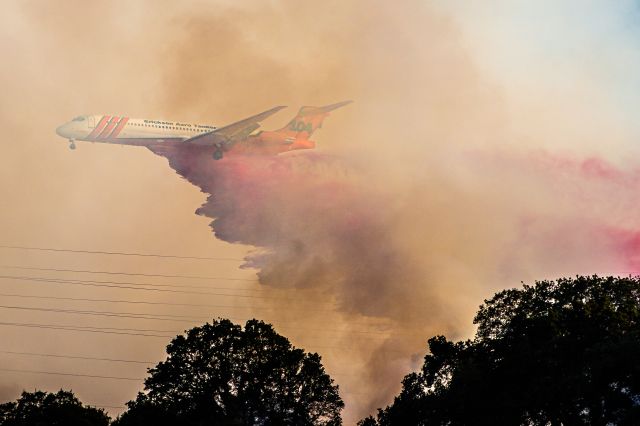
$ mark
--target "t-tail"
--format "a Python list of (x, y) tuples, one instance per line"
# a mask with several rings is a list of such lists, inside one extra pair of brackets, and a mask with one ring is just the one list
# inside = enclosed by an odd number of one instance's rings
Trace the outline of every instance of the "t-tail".
[(305, 106), (301, 107), (297, 114), (287, 125), (280, 129), (260, 132), (254, 135), (250, 135), (246, 143), (237, 145), (236, 152), (244, 152), (248, 154), (268, 154), (272, 155), (295, 150), (311, 149), (315, 148), (315, 142), (309, 139), (315, 131), (322, 126), (324, 119), (334, 110), (352, 102), (353, 101), (345, 101), (321, 107)]
[(352, 101), (341, 102), (321, 107), (305, 106), (301, 107), (297, 115), (284, 127), (275, 132), (291, 140), (308, 140), (317, 129), (321, 128), (324, 120), (328, 116), (331, 111), (351, 103)]

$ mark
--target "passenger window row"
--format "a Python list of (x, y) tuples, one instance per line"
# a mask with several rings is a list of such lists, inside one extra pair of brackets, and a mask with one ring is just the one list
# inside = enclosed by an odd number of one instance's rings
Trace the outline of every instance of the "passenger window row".
[(138, 123), (128, 123), (133, 126), (140, 127), (149, 127), (167, 129), (178, 130), (182, 130), (194, 132), (203, 131), (211, 131), (217, 129), (214, 127), (213, 129), (207, 128), (203, 129), (199, 129), (177, 126), (169, 126), (157, 125)]

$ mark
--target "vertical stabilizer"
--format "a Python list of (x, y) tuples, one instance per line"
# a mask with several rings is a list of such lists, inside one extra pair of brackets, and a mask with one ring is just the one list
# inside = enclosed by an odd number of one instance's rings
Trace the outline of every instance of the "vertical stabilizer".
[(297, 115), (284, 127), (276, 132), (288, 138), (299, 140), (308, 140), (315, 131), (322, 126), (324, 119), (329, 116), (330, 112), (352, 102), (353, 101), (344, 101), (338, 103), (321, 107), (305, 106), (301, 107)]

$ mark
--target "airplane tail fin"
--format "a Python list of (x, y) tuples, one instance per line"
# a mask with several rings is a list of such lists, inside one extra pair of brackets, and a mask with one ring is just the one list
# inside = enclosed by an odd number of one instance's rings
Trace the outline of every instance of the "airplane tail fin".
[(316, 129), (321, 128), (324, 120), (329, 114), (332, 111), (353, 102), (351, 101), (344, 101), (341, 102), (321, 107), (305, 106), (301, 107), (297, 115), (284, 127), (276, 131), (278, 133), (282, 133), (285, 137), (301, 140), (308, 140)]

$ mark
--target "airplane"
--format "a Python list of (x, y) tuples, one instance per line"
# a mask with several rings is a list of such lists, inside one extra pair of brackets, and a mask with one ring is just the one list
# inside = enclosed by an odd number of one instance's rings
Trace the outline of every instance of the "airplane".
[(303, 106), (292, 120), (280, 130), (255, 132), (260, 126), (260, 122), (286, 107), (279, 106), (231, 124), (221, 127), (217, 126), (160, 120), (134, 119), (124, 116), (100, 115), (81, 115), (58, 127), (55, 133), (69, 140), (69, 149), (76, 149), (75, 141), (86, 141), (125, 145), (144, 146), (155, 152), (166, 147), (199, 147), (209, 152), (215, 160), (221, 160), (226, 152), (249, 155), (274, 155), (289, 151), (315, 148), (315, 142), (308, 139), (321, 126), (324, 119), (334, 110), (352, 102), (345, 101), (321, 107)]

